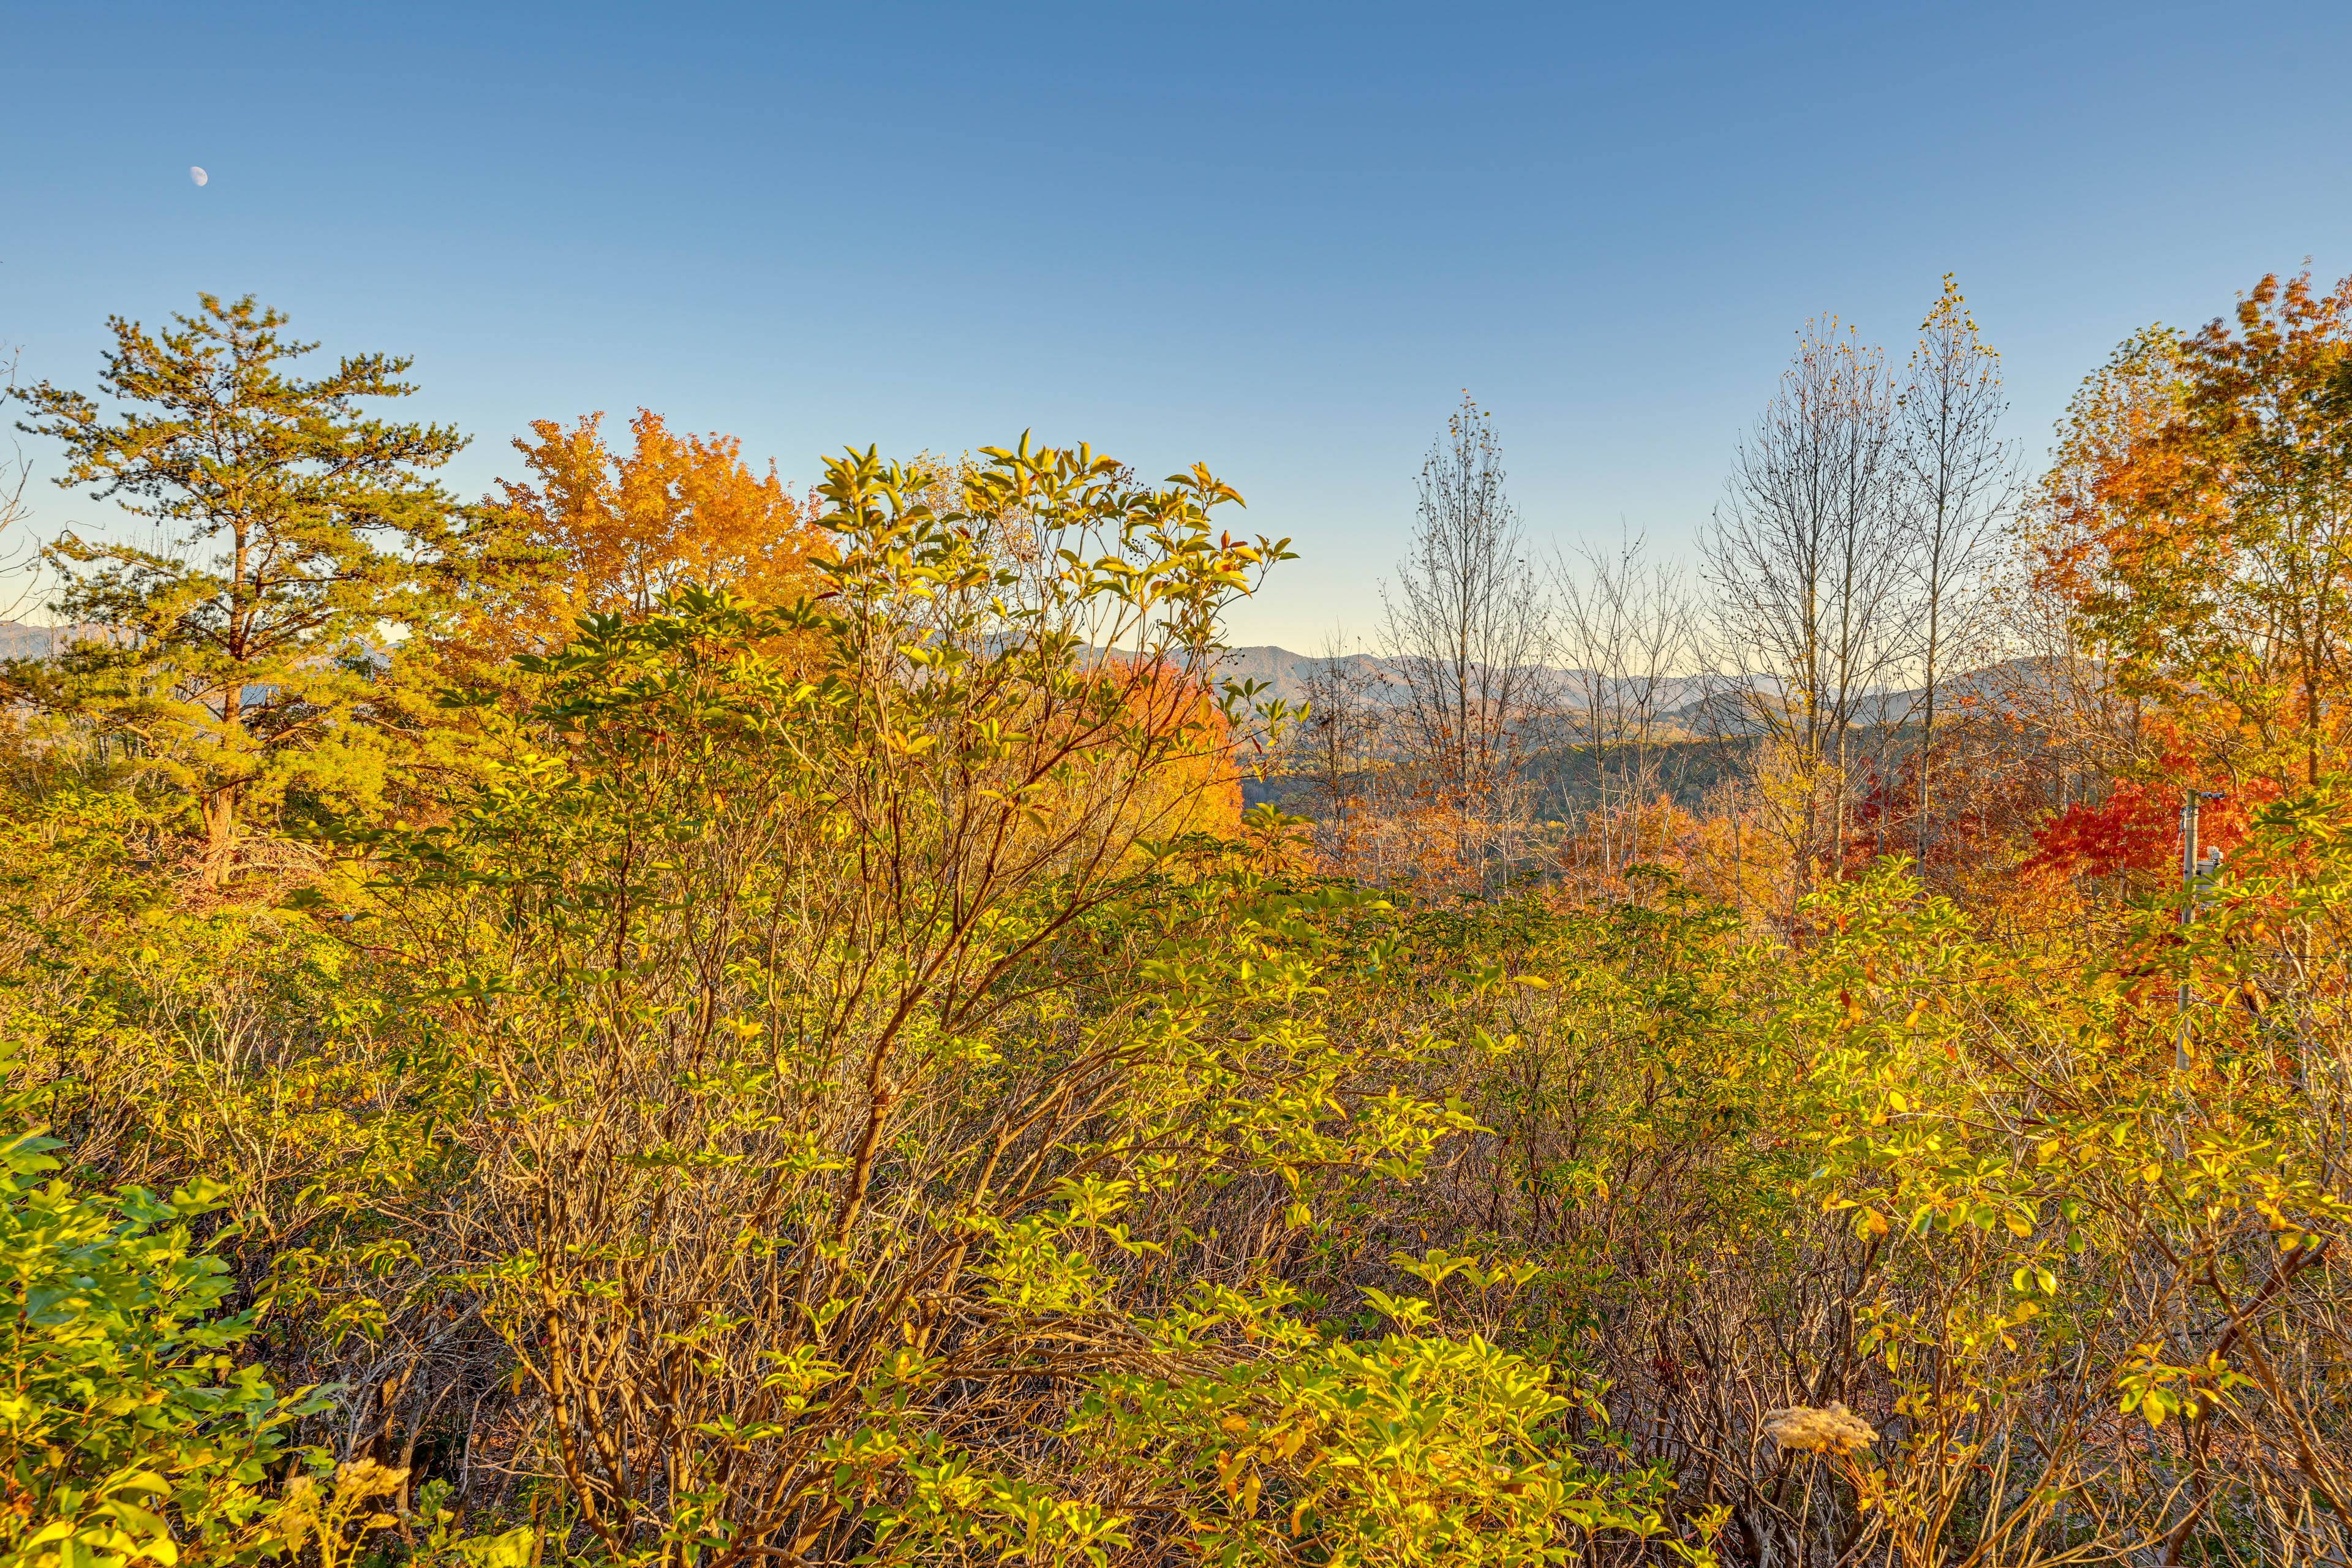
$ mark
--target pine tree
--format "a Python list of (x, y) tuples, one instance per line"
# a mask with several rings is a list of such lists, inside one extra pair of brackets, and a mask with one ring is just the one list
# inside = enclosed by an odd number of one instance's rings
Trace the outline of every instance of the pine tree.
[(279, 335), (287, 318), (247, 297), (229, 305), (206, 293), (198, 312), (159, 334), (116, 317), (100, 388), (117, 406), (110, 422), (96, 398), (45, 382), (18, 395), (38, 416), (19, 428), (59, 440), (70, 459), (58, 485), (83, 486), (153, 523), (159, 540), (152, 550), (63, 534), (45, 554), (67, 579), (53, 609), (70, 623), (101, 626), (110, 635), (80, 640), (53, 667), (13, 666), (16, 695), (76, 716), (120, 741), (183, 794), (204, 834), (206, 881), (227, 877), (241, 821), (278, 805), (293, 790), (331, 798), (370, 795), (383, 776), (383, 741), (372, 721), (370, 692), (387, 645), (431, 612), (437, 595), (425, 565), (456, 538), (457, 506), (427, 476), (466, 445), (453, 427), (368, 418), (360, 400), (409, 395), (407, 357), (351, 355), (314, 381), (290, 374), (289, 364), (319, 347)]

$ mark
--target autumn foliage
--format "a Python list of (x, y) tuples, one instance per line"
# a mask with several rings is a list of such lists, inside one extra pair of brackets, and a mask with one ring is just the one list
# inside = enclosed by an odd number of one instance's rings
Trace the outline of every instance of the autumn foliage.
[(2034, 544), (2037, 583), (2070, 605), (2090, 650), (2115, 660), (2119, 681), (2202, 738), (2213, 760), (2232, 771), (2311, 784), (2341, 756), (2352, 633), (2352, 279), (2324, 293), (2307, 277), (2263, 279), (2229, 318), (2188, 335), (2154, 328), (2129, 340), (2076, 398), (2048, 480)]
[(1117, 692), (1131, 721), (1170, 749), (1166, 765), (1153, 781), (1138, 808), (1146, 817), (1161, 823), (1161, 832), (1204, 832), (1229, 837), (1240, 831), (1243, 805), (1234, 731), (1217, 695), (1206, 679), (1171, 668), (1163, 660), (1115, 660), (1096, 676)]
[(660, 416), (642, 408), (630, 422), (631, 444), (625, 452), (607, 447), (599, 413), (585, 416), (568, 428), (545, 418), (532, 423), (532, 437), (514, 442), (531, 478), (499, 482), (499, 521), (532, 563), (478, 618), (518, 650), (558, 647), (582, 615), (617, 613), (643, 616), (677, 587), (724, 587), (762, 604), (781, 604), (809, 589), (814, 580), (810, 559), (824, 547), (804, 505), (788, 493), (772, 464), (762, 475), (745, 463), (733, 436), (674, 435)]
[[(352, 400), (405, 393), (390, 372), (286, 389), (264, 475), (315, 479), (320, 406), (380, 481), (331, 529), (292, 502), (235, 523), (346, 575), (255, 585), (133, 551), (63, 550), (79, 597), (141, 636), (14, 668), (0, 744), (0, 1555), (26, 1568), (268, 1562), (319, 1568), (1932, 1568), (1935, 1564), (2345, 1563), (2352, 1537), (2352, 775), (2344, 754), (2352, 591), (2352, 293), (2265, 279), (2229, 322), (2135, 336), (2077, 399), (2000, 605), (2043, 640), (1907, 718), (1858, 675), (1834, 745), (1768, 723), (1707, 732), (1669, 638), (1565, 713), (1514, 710), (1512, 746), (1582, 748), (1584, 794), (1519, 773), (1467, 794), (1380, 741), (1395, 712), (1370, 700), (1324, 714), (1325, 822), (1242, 807), (1241, 763), (1284, 716), (1223, 676), (1225, 617), (1290, 552), (1226, 528), (1242, 498), (1202, 466), (1153, 484), (1085, 446), (989, 447), (953, 464), (838, 455), (803, 500), (724, 437), (539, 422), (496, 499), (464, 508), (428, 482), (455, 435), (360, 419)], [(218, 309), (142, 354), (239, 354), (254, 385), (299, 353), (257, 308)], [(176, 495), (135, 437), (41, 389), (84, 467)], [(213, 606), (248, 601), (292, 629), (274, 664), (210, 653)], [(2222, 863), (2182, 889), (2179, 807), (2192, 785)], [(1972, 649), (1991, 591), (1952, 595), (1937, 658)], [(1969, 387), (1997, 389), (1966, 321)], [(360, 544), (397, 507), (399, 550)]]

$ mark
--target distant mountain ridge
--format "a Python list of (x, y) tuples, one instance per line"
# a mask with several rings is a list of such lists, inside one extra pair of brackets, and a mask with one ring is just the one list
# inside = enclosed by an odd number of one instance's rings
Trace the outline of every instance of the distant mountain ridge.
[[(1746, 734), (1761, 730), (1741, 695), (1697, 677), (1670, 678), (1663, 699), (1661, 719), (1697, 733)], [(1319, 656), (1298, 654), (1274, 645), (1257, 645), (1228, 649), (1218, 668), (1221, 679), (1265, 681), (1262, 698), (1297, 702), (1306, 700), (1307, 682), (1325, 660)], [(2046, 662), (2033, 658), (2003, 661), (1954, 676), (1940, 684), (1938, 707), (1993, 696), (2018, 686), (2020, 677)], [(1872, 693), (1859, 701), (1853, 721), (1865, 725), (1901, 723), (1916, 716), (1923, 707), (1925, 688), (1906, 688)], [(1380, 678), (1392, 688), (1400, 679), (1398, 658), (1358, 652), (1339, 661), (1353, 672)], [(1587, 679), (1586, 671), (1549, 668), (1543, 672), (1558, 679)]]
[[(1267, 682), (1264, 697), (1296, 701), (1305, 700), (1308, 680), (1326, 661), (1321, 656), (1299, 654), (1270, 644), (1228, 649), (1219, 667), (1219, 679), (1238, 680), (1259, 679)], [(1351, 672), (1378, 678), (1392, 685), (1401, 683), (1402, 660), (1390, 656), (1359, 653), (1344, 656), (1339, 662)], [(1666, 681), (1664, 700), (1669, 709), (1696, 705), (1706, 694), (1703, 682), (1696, 678), (1671, 678)], [(1538, 673), (1557, 680), (1589, 681), (1591, 672), (1540, 666)]]
[[(1697, 677), (1670, 679), (1660, 719), (1696, 734), (1743, 735), (1761, 730), (1738, 693), (1709, 686)], [(1265, 681), (1261, 698), (1297, 703), (1307, 700), (1307, 681), (1325, 661), (1321, 656), (1297, 653), (1275, 645), (1256, 645), (1227, 649), (1217, 667), (1219, 679)], [(51, 657), (79, 637), (101, 637), (105, 629), (97, 626), (50, 626), (0, 620), (0, 659)], [(2019, 685), (2018, 678), (2043, 661), (2017, 658), (1968, 672), (1944, 682), (1940, 702), (1957, 704), (1971, 697), (1991, 696)], [(1902, 722), (1916, 714), (1924, 693), (1917, 688), (1876, 693), (1863, 700), (1854, 721), (1865, 725)], [(1352, 672), (1375, 678), (1374, 696), (1386, 689), (1391, 702), (1401, 683), (1400, 659), (1361, 652), (1342, 657), (1340, 662)], [(1549, 668), (1543, 673), (1557, 679), (1582, 678), (1585, 672)]]
[(73, 626), (48, 626), (14, 621), (0, 621), (0, 659), (52, 657), (79, 637), (94, 637), (102, 635), (102, 628), (93, 625)]

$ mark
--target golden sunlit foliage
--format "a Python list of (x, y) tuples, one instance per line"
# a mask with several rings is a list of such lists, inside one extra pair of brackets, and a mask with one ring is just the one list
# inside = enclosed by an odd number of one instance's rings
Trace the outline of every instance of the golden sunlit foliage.
[(660, 416), (642, 408), (630, 422), (631, 446), (624, 452), (607, 447), (599, 414), (585, 416), (567, 429), (551, 419), (533, 422), (532, 437), (514, 442), (532, 478), (500, 483), (502, 522), (523, 550), (537, 552), (537, 568), (483, 608), (475, 620), (478, 634), (497, 637), (509, 652), (559, 647), (581, 616), (597, 614), (646, 615), (677, 587), (725, 587), (762, 604), (783, 604), (815, 583), (811, 559), (822, 538), (771, 467), (764, 476), (751, 470), (733, 437), (674, 435)]
[(1115, 684), (1131, 718), (1153, 732), (1177, 739), (1180, 743), (1136, 808), (1144, 818), (1163, 822), (1162, 836), (1199, 832), (1228, 838), (1240, 832), (1243, 806), (1234, 730), (1216, 693), (1203, 678), (1188, 678), (1160, 664), (1134, 673), (1116, 665), (1100, 678)]

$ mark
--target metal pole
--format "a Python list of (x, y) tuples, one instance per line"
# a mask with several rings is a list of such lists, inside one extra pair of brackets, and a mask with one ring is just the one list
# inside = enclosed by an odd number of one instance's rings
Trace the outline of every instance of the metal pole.
[[(2183, 859), (2184, 897), (2179, 919), (2185, 949), (2188, 928), (2194, 920), (2200, 792), (2190, 786), (2186, 790), (2181, 813)], [(2184, 951), (2182, 977), (2179, 987), (2175, 1071), (2184, 1073), (2189, 1070), (2189, 989), (2186, 954)]]
[[(2200, 893), (2197, 880), (2200, 868), (2199, 829), (2200, 805), (2203, 799), (2227, 799), (2227, 792), (2203, 791), (2191, 787), (2185, 791), (2182, 813), (2184, 899), (2179, 918), (2185, 949), (2188, 927), (2194, 921)], [(2184, 951), (2182, 973), (2179, 994), (2179, 1018), (2175, 1062), (2175, 1071), (2186, 1072), (2189, 1066), (2189, 1014), (2190, 1000), (2187, 954)]]

